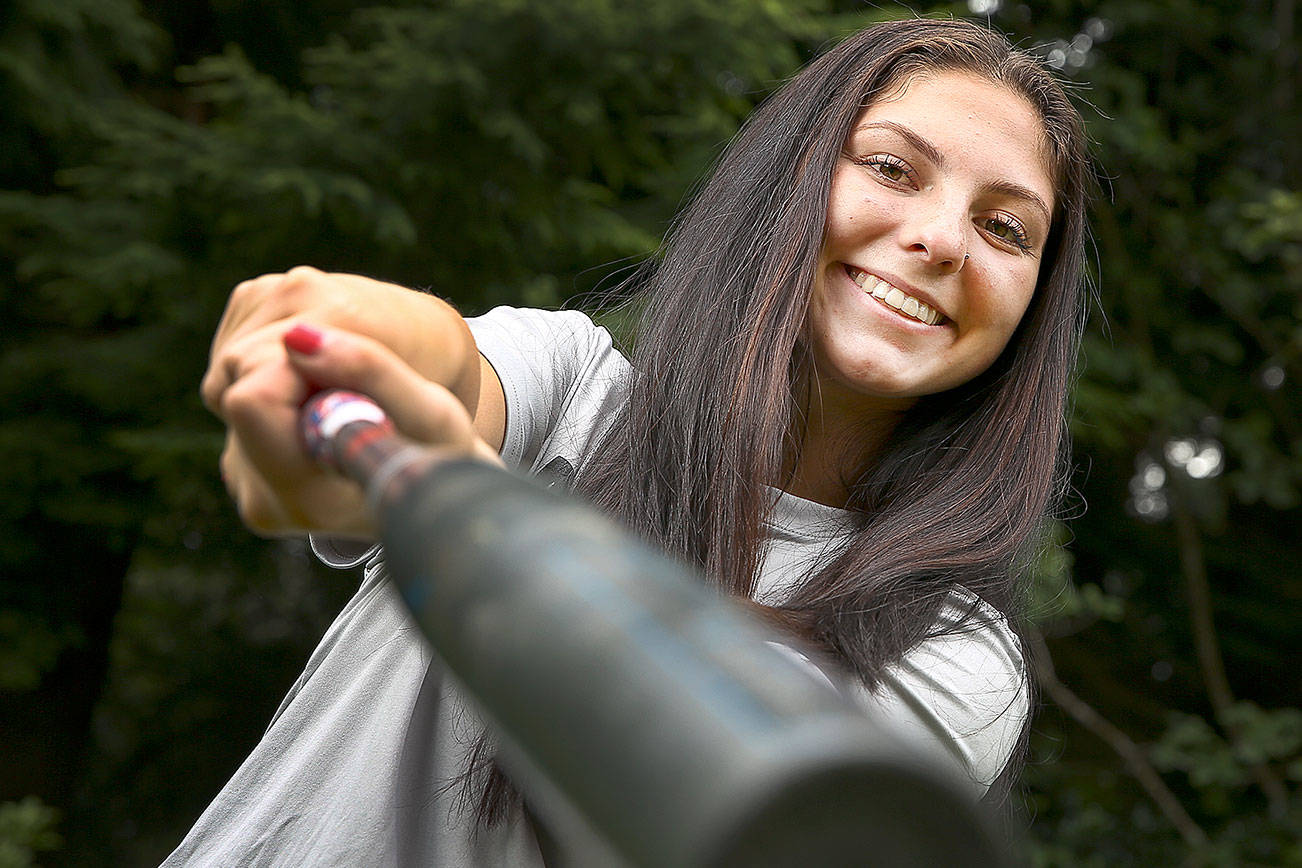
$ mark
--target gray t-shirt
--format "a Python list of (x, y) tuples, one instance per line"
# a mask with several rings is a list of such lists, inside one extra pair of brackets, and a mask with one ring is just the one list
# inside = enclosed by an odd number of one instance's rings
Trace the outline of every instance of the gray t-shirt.
[[(476, 713), (438, 663), (385, 576), (383, 557), (317, 536), (312, 544), (324, 561), (340, 568), (367, 562), (362, 584), (325, 634), (256, 747), (164, 865), (404, 865), (414, 853), (441, 866), (541, 866), (537, 844), (522, 817), (486, 830), (477, 828), (458, 779), (483, 728)], [(581, 313), (499, 308), (470, 322), (478, 347), (502, 380), (507, 412), (503, 457), (509, 465), (565, 478), (577, 471), (626, 398), (629, 368), (606, 332)], [(997, 614), (977, 603), (986, 624), (922, 643), (887, 673), (876, 691), (861, 690), (857, 699), (877, 718), (932, 752), (945, 755), (980, 796), (1005, 765), (1029, 710), (1022, 654), (1012, 633)], [(780, 601), (813, 564), (834, 555), (844, 538), (845, 512), (776, 491), (766, 526), (769, 540), (755, 598), (771, 603)], [(940, 617), (957, 619), (973, 600), (957, 593)], [(408, 740), (408, 731), (433, 736)]]

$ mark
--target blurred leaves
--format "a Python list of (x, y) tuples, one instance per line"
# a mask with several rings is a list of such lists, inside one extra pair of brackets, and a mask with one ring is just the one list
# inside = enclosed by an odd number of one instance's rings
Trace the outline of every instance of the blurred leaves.
[(1239, 744), (1232, 746), (1202, 717), (1184, 714), (1172, 715), (1166, 731), (1153, 746), (1151, 752), (1154, 763), (1164, 771), (1178, 770), (1187, 773), (1191, 784), (1200, 789), (1243, 787), (1253, 782), (1248, 764), (1276, 760), (1290, 762), (1298, 759), (1302, 743), (1302, 711), (1291, 708), (1268, 712), (1248, 701), (1236, 705), (1226, 725), (1236, 726), (1245, 736)]
[(1052, 633), (1076, 632), (1097, 620), (1120, 621), (1124, 615), (1125, 603), (1121, 597), (1107, 593), (1096, 583), (1077, 583), (1073, 576), (1074, 559), (1069, 548), (1070, 535), (1065, 524), (1054, 521), (1033, 571), (1029, 610), (1031, 621)]
[[(1302, 117), (1296, 107), (1298, 24), (1287, 3), (1104, 2), (1034, 7), (1002, 4), (994, 20), (1036, 45), (1064, 45), (1089, 28), (1087, 19), (1108, 22), (1108, 32), (1068, 74), (1077, 82), (1101, 168), (1101, 193), (1092, 217), (1100, 306), (1087, 339), (1072, 428), (1083, 469), (1074, 479), (1085, 513), (1055, 535), (1037, 570), (1034, 611), (1064, 682), (1137, 742), (1211, 841), (1198, 864), (1301, 864), (1296, 729), (1302, 697), (1286, 659), (1301, 639), (1302, 587), (1296, 509), (1302, 489), (1302, 395), (1296, 387), (1302, 351), (1299, 251)], [(1190, 855), (1170, 843), (1171, 825), (1126, 780), (1121, 761), (1053, 708), (1042, 715), (1029, 774), (1035, 813), (1033, 860), (1043, 865), (1173, 864)], [(1224, 659), (1225, 676), (1243, 699), (1218, 716), (1211, 710), (1197, 648)], [(1192, 551), (1210, 589), (1211, 634), (1196, 614)], [(1291, 778), (1283, 804), (1268, 794), (1270, 777)], [(1182, 544), (1171, 524), (1177, 509), (1187, 523)], [(1192, 443), (1198, 461), (1171, 447)]]
[(58, 849), (62, 844), (62, 839), (56, 830), (60, 812), (30, 796), (15, 802), (0, 803), (0, 868), (28, 868), (36, 864), (34, 857), (39, 853)]
[(10, 609), (0, 609), (0, 690), (20, 692), (34, 690), (48, 671), (52, 669), (61, 652), (78, 641), (78, 635), (73, 628), (66, 626), (60, 630), (53, 629), (47, 622), (27, 612)]

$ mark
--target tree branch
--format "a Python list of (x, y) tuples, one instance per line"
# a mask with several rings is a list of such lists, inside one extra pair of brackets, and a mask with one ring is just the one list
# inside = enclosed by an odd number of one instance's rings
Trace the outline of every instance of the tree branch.
[(1047, 645), (1038, 630), (1032, 630), (1029, 637), (1035, 652), (1032, 656), (1034, 673), (1040, 686), (1052, 700), (1082, 726), (1108, 744), (1122, 759), (1128, 769), (1190, 847), (1201, 849), (1208, 844), (1207, 835), (1189, 815), (1149, 761), (1144, 752), (1132, 739), (1064, 685), (1057, 677)]
[(1290, 111), (1295, 97), (1292, 79), (1292, 70), (1295, 59), (1293, 39), (1294, 15), (1294, 0), (1276, 0), (1274, 11), (1274, 29), (1280, 40), (1275, 52), (1275, 64), (1277, 72), (1277, 80), (1275, 97), (1277, 108), (1282, 112)]
[[(1198, 528), (1184, 501), (1182, 486), (1177, 483), (1170, 492), (1171, 513), (1176, 534), (1181, 572), (1190, 610), (1190, 618), (1201, 674), (1216, 718), (1239, 755), (1243, 755), (1241, 728), (1234, 722), (1232, 712), (1235, 700), (1226, 675), (1213, 619), (1210, 588)], [(1282, 780), (1268, 764), (1259, 761), (1248, 764), (1253, 776), (1267, 798), (1271, 815), (1278, 819), (1287, 813), (1288, 795)]]

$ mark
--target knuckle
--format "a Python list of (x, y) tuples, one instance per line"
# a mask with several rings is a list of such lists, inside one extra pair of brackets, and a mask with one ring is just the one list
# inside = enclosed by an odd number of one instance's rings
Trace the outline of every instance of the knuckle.
[(239, 382), (235, 374), (236, 369), (230, 356), (225, 353), (220, 353), (213, 359), (200, 384), (200, 394), (205, 406), (214, 414), (224, 419), (228, 394)]
[(230, 370), (232, 364), (238, 362), (239, 355), (234, 347), (241, 342), (236, 339), (229, 339), (214, 347), (211, 355), (207, 375), (213, 375), (217, 372)]
[(267, 291), (268, 287), (276, 282), (278, 276), (268, 274), (244, 280), (237, 284), (232, 291), (227, 306), (233, 309), (238, 309), (253, 303)]
[(221, 416), (235, 424), (251, 419), (264, 411), (274, 400), (265, 387), (246, 379), (238, 381), (223, 392), (219, 399)]
[(226, 304), (222, 326), (219, 330), (217, 338), (221, 338), (223, 330), (236, 326), (275, 298), (274, 291), (281, 282), (284, 276), (276, 274), (266, 274), (240, 282), (232, 290)]
[(233, 486), (235, 481), (236, 467), (235, 445), (232, 436), (228, 434), (222, 451), (219, 457), (218, 464), (220, 476), (223, 482), (228, 488)]
[(217, 375), (214, 369), (210, 368), (205, 374), (201, 381), (199, 391), (202, 402), (209, 411), (215, 414), (220, 410), (222, 388)]
[(232, 291), (228, 307), (234, 310), (259, 307), (265, 304), (275, 305), (296, 297), (302, 293), (324, 275), (319, 270), (309, 266), (297, 266), (283, 273), (269, 273), (245, 280), (237, 284)]
[(324, 276), (322, 272), (310, 266), (302, 265), (290, 269), (279, 283), (278, 289), (284, 294), (293, 296), (310, 289), (318, 280)]
[(286, 273), (286, 277), (294, 279), (314, 279), (324, 273), (313, 266), (305, 265), (299, 265), (293, 267)]

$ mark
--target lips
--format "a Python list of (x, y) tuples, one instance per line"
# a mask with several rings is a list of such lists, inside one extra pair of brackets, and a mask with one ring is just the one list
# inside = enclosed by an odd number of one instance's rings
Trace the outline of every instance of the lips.
[(935, 326), (945, 320), (945, 316), (937, 310), (926, 303), (905, 293), (885, 280), (847, 264), (846, 270), (851, 279), (867, 293), (906, 317), (928, 325)]

